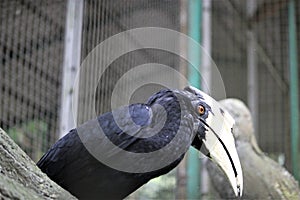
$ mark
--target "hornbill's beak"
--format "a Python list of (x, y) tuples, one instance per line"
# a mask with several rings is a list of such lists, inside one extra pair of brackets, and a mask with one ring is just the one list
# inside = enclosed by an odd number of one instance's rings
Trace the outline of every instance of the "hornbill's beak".
[[(243, 179), (241, 166), (237, 152), (232, 132), (234, 123), (234, 120), (229, 113), (222, 108), (220, 104), (211, 97), (198, 89), (190, 86), (184, 89), (194, 94), (201, 99), (200, 101), (205, 103), (208, 109), (207, 114), (204, 118), (199, 118), (200, 122), (199, 126), (202, 130), (200, 134), (200, 130), (197, 136), (201, 140), (203, 145), (195, 148), (200, 148), (199, 150), (206, 155), (221, 168), (226, 175), (236, 195), (241, 197), (243, 188)], [(203, 131), (205, 133), (203, 136)]]

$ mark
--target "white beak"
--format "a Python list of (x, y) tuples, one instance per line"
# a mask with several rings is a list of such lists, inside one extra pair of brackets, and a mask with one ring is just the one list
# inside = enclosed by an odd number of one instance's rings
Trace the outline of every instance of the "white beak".
[(208, 156), (219, 166), (226, 175), (236, 195), (241, 197), (243, 188), (243, 179), (241, 166), (240, 162), (235, 145), (234, 138), (232, 133), (232, 129), (235, 122), (229, 113), (216, 101), (213, 98), (201, 91), (196, 88), (189, 86), (189, 89), (194, 91), (196, 94), (200, 94), (204, 99), (205, 102), (211, 107), (211, 111), (208, 116), (208, 118), (204, 121), (201, 120), (207, 130), (205, 136), (206, 137), (202, 141), (207, 151), (208, 150), (209, 154)]

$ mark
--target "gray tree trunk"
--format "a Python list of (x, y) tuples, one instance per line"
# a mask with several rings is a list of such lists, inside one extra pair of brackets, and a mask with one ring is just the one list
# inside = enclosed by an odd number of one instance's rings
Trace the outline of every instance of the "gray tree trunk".
[(43, 173), (40, 170), (36, 165), (17, 144), (15, 144), (11, 138), (0, 128), (0, 199), (65, 199), (77, 199), (52, 181)]

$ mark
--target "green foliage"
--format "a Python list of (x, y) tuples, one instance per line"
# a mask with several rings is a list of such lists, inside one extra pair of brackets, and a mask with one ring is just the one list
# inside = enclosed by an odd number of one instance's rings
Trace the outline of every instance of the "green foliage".
[(32, 120), (11, 128), (7, 131), (8, 135), (22, 148), (34, 161), (37, 161), (43, 154), (45, 150), (45, 146), (48, 127), (47, 123), (44, 122), (40, 120)]
[(139, 189), (134, 193), (127, 198), (129, 199), (136, 200), (157, 199), (175, 199), (176, 176), (176, 170), (174, 170), (169, 173), (165, 175), (153, 179)]

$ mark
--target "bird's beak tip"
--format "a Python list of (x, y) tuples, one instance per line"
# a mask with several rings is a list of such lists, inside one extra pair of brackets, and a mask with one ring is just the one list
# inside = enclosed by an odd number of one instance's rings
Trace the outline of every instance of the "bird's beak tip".
[(237, 197), (241, 197), (242, 196), (243, 186), (242, 182), (239, 177), (240, 176), (236, 177), (237, 188), (236, 189), (235, 194)]

